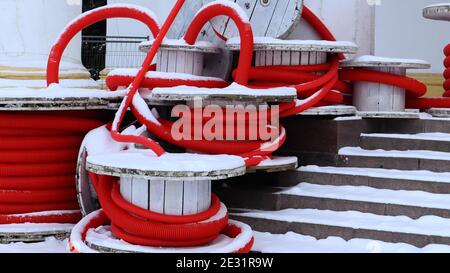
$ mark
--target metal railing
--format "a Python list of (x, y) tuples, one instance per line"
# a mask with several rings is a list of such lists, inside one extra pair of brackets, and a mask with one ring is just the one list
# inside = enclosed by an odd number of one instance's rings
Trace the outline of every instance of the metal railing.
[(115, 68), (136, 68), (140, 67), (146, 55), (145, 53), (139, 51), (138, 46), (141, 42), (149, 40), (149, 37), (115, 36), (82, 36), (82, 60), (85, 67), (90, 71), (91, 75), (94, 80), (100, 80), (102, 75), (102, 71), (108, 71)]

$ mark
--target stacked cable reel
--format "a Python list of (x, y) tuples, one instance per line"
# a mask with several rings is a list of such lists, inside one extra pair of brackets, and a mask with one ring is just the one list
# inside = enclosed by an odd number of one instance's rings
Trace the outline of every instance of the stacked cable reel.
[[(279, 107), (280, 116), (284, 117), (300, 113), (323, 100), (335, 86), (346, 88), (346, 84), (337, 82), (338, 57), (340, 53), (353, 53), (356, 49), (355, 44), (326, 42), (319, 43), (287, 42), (276, 40), (275, 44), (254, 43), (254, 37), (250, 20), (238, 4), (219, 1), (204, 5), (187, 28), (182, 41), (166, 40), (164, 36), (184, 1), (178, 1), (173, 11), (155, 39), (141, 48), (149, 52), (141, 70), (117, 70), (110, 73), (106, 80), (108, 87), (115, 90), (128, 86), (127, 93), (112, 124), (95, 130), (88, 134), (83, 145), (79, 165), (79, 183), (81, 206), (88, 215), (74, 228), (70, 240), (71, 251), (79, 252), (248, 252), (253, 244), (251, 230), (247, 225), (228, 219), (226, 208), (211, 192), (211, 181), (239, 176), (249, 171), (281, 171), (295, 169), (297, 165), (297, 158), (278, 158), (272, 155), (286, 140), (286, 132), (281, 125), (274, 126), (270, 123), (273, 106)], [(204, 131), (213, 116), (195, 116), (196, 112), (203, 110), (212, 105), (219, 107), (217, 113), (224, 115), (228, 106), (251, 106), (258, 110), (258, 118), (264, 110), (266, 115), (262, 120), (250, 115), (227, 117), (221, 122), (236, 129), (240, 126), (236, 119), (246, 120), (243, 135), (238, 136), (235, 130), (230, 140), (222, 131), (217, 138), (210, 140), (191, 131), (183, 131), (183, 138), (177, 139), (173, 134), (174, 122), (163, 118), (146, 106), (146, 99), (155, 102), (182, 102), (186, 104), (187, 114), (193, 116), (189, 123), (197, 124)], [(232, 73), (235, 82), (231, 84), (220, 78), (205, 77), (201, 68), (208, 55), (217, 54), (219, 49), (212, 44), (196, 41), (205, 25), (217, 16), (227, 16), (237, 27), (238, 43), (226, 45), (240, 51), (236, 69)], [(276, 55), (288, 51), (289, 63), (267, 63), (267, 69), (258, 74), (258, 67), (252, 68), (254, 51), (272, 51)], [(143, 135), (145, 131), (158, 140), (185, 148), (195, 154), (168, 154), (157, 142)], [(131, 126), (120, 132), (123, 118), (128, 108), (143, 127), (137, 128)], [(251, 139), (250, 124), (254, 124), (259, 129), (263, 128), (276, 135), (269, 140), (262, 139), (261, 131), (257, 129), (256, 139)], [(273, 78), (277, 68), (289, 75), (289, 79), (277, 82)], [(159, 49), (156, 67), (150, 65)], [(97, 197), (102, 210), (95, 210)], [(202, 99), (202, 106), (195, 105), (198, 98)], [(258, 75), (269, 79), (258, 81)]]
[[(177, 94), (157, 98), (155, 90), (178, 90), (176, 86), (184, 86), (196, 92), (200, 90), (213, 90), (212, 94), (206, 94), (204, 98), (222, 101), (229, 100), (228, 96), (222, 97), (220, 91), (229, 84), (222, 79), (202, 76), (202, 62), (206, 54), (216, 54), (218, 49), (208, 43), (195, 43), (196, 37), (205, 23), (205, 13), (232, 15), (246, 30), (247, 38), (252, 38), (251, 28), (232, 7), (220, 5), (212, 5), (202, 8), (189, 31), (193, 38), (185, 43), (163, 39), (184, 1), (179, 1), (151, 45), (142, 70), (124, 70), (112, 71), (106, 80), (109, 87), (115, 89), (130, 85), (113, 123), (93, 130), (86, 136), (82, 149), (79, 165), (79, 183), (81, 207), (87, 215), (73, 230), (70, 240), (70, 247), (73, 252), (224, 252), (236, 253), (248, 252), (253, 244), (252, 229), (245, 224), (228, 219), (227, 209), (211, 191), (211, 181), (245, 175), (248, 162), (268, 160), (264, 153), (270, 153), (279, 146), (280, 136), (272, 143), (260, 141), (234, 141), (176, 140), (171, 133), (171, 122), (161, 118), (147, 107), (146, 100), (166, 102), (181, 100)], [(153, 136), (165, 141), (203, 154), (185, 153), (177, 154), (165, 152), (160, 145), (144, 135), (146, 130)], [(143, 127), (129, 126), (119, 133), (127, 108), (131, 111)], [(289, 89), (287, 93), (277, 93), (261, 96), (267, 99), (294, 101), (296, 91)], [(160, 49), (155, 72), (149, 69), (158, 49)], [(97, 197), (102, 210), (95, 210), (95, 201)], [(193, 96), (188, 94), (182, 101), (191, 101)], [(173, 57), (182, 56), (171, 66)], [(244, 98), (249, 102), (258, 94)], [(267, 151), (261, 152), (258, 148), (264, 145)], [(236, 91), (230, 91), (231, 96), (235, 96)], [(149, 88), (152, 96), (147, 96)], [(92, 186), (96, 193), (92, 195)], [(241, 91), (248, 88), (239, 87)], [(142, 92), (136, 92), (139, 87)]]
[[(178, 0), (167, 20), (161, 28), (153, 28), (154, 40), (141, 46), (147, 56), (141, 68), (136, 70), (114, 70), (105, 78), (109, 88), (125, 95), (113, 122), (92, 131), (87, 135), (82, 146), (78, 167), (78, 180), (79, 198), (83, 212), (87, 215), (73, 230), (70, 239), (70, 248), (75, 252), (249, 252), (253, 242), (251, 229), (245, 224), (229, 220), (226, 207), (211, 192), (211, 181), (239, 176), (251, 171), (282, 171), (297, 168), (297, 158), (278, 158), (272, 155), (283, 145), (287, 134), (281, 125), (272, 123), (276, 118), (270, 115), (277, 112), (280, 118), (301, 114), (313, 107), (352, 103), (352, 94), (358, 90), (351, 87), (353, 82), (372, 82), (397, 87), (412, 95), (406, 95), (403, 104), (420, 104), (422, 109), (430, 106), (420, 98), (426, 91), (425, 85), (404, 76), (407, 67), (381, 72), (373, 65), (369, 69), (361, 68), (354, 62), (340, 70), (344, 54), (357, 52), (356, 44), (348, 42), (337, 42), (320, 19), (298, 1), (285, 2), (295, 8), (268, 9), (277, 12), (297, 11), (293, 14), (278, 15), (291, 21), (287, 28), (277, 27), (274, 33), (268, 27), (263, 33), (270, 33), (271, 37), (255, 38), (252, 30), (259, 29), (261, 21), (249, 18), (246, 9), (231, 1), (216, 1), (204, 4), (183, 32), (183, 39), (177, 40), (164, 39), (185, 1)], [(224, 51), (215, 44), (196, 40), (207, 30), (226, 42), (226, 50), (237, 52), (229, 65), (236, 64), (231, 72), (232, 82), (227, 78), (207, 75), (204, 68), (210, 59)], [(79, 18), (69, 27), (69, 33), (57, 48), (60, 56), (67, 42), (83, 28), (99, 20), (124, 16), (107, 6)], [(313, 26), (325, 41), (281, 41), (300, 19), (300, 15)], [(166, 118), (148, 107), (149, 102), (158, 104), (182, 106), (176, 121)], [(229, 106), (249, 106), (256, 110), (256, 117), (245, 112), (243, 116), (225, 115)], [(226, 116), (215, 126), (234, 129), (230, 135), (210, 126), (216, 115)], [(185, 149), (188, 153), (169, 153), (160, 146), (167, 143)], [(138, 126), (123, 124), (126, 113), (131, 112), (137, 121)], [(49, 83), (57, 79), (55, 67), (49, 67)], [(275, 1), (258, 1), (253, 4), (271, 8)], [(174, 132), (182, 119), (188, 120), (178, 136)], [(216, 106), (214, 114), (204, 114), (209, 106)], [(211, 139), (202, 134), (207, 128), (215, 136)], [(251, 133), (252, 126), (258, 129), (255, 135)], [(264, 131), (273, 137), (264, 139)], [(246, 128), (241, 134), (237, 133), (238, 128)], [(193, 124), (194, 130), (185, 129)], [(140, 21), (136, 16), (126, 16)]]
[[(3, 90), (0, 99), (0, 153), (2, 153), (0, 179), (0, 243), (41, 241), (50, 236), (63, 239), (68, 237), (74, 225), (81, 220), (82, 216), (77, 198), (76, 181), (76, 169), (79, 150), (86, 133), (102, 125), (113, 117), (111, 110), (118, 107), (125, 93), (104, 91), (98, 89), (66, 88), (59, 85), (59, 67), (64, 49), (68, 43), (67, 39), (73, 29), (67, 28), (60, 36), (53, 47), (48, 60), (47, 78), (48, 88), (44, 89), (13, 88)], [(123, 17), (137, 17), (149, 26), (156, 29), (158, 26), (148, 10), (137, 7), (115, 5), (111, 10)], [(88, 18), (92, 18), (87, 14), (83, 14)]]

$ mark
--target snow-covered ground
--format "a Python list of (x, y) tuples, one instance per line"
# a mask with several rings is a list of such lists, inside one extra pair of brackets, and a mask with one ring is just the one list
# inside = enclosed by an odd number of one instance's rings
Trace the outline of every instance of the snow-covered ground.
[(22, 243), (4, 244), (0, 244), (0, 253), (68, 253), (68, 247), (67, 240), (61, 241), (56, 239), (50, 236), (45, 242), (35, 243)]
[[(291, 232), (284, 234), (274, 234), (258, 232), (254, 232), (255, 243), (252, 251), (267, 253), (450, 253), (450, 246), (442, 245), (430, 245), (424, 248), (418, 248), (409, 244), (399, 243), (388, 243), (379, 241), (364, 239), (354, 239), (347, 241), (338, 237), (330, 237), (326, 239), (318, 240), (310, 236), (306, 236)], [(4, 245), (0, 245), (0, 253), (68, 253), (67, 240), (63, 241), (59, 241), (54, 238), (48, 238), (46, 242), (28, 244), (24, 243), (19, 243)]]
[(254, 232), (255, 240), (254, 251), (266, 253), (450, 253), (450, 246), (442, 245), (430, 245), (421, 249), (411, 245), (402, 243), (388, 243), (379, 241), (364, 239), (354, 239), (347, 241), (338, 237), (330, 237), (326, 239), (318, 240), (310, 236), (305, 236), (291, 232), (281, 235), (277, 235), (268, 233)]

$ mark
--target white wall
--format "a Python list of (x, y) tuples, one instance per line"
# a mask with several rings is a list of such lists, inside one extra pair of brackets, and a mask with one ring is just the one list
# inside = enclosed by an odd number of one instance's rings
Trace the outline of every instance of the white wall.
[[(110, 19), (107, 23), (107, 36), (145, 36), (149, 35), (148, 29), (142, 23), (129, 19)], [(175, 1), (173, 0), (108, 0), (108, 4), (119, 3), (126, 3), (133, 4), (141, 6), (148, 8), (154, 12), (158, 16), (158, 20), (161, 25), (169, 13), (172, 6)]]
[(427, 60), (432, 63), (432, 68), (431, 72), (439, 73), (443, 71), (443, 55), (442, 51), (445, 45), (450, 43), (450, 37), (448, 34), (450, 27), (450, 22), (444, 22), (428, 20), (422, 17), (422, 11), (424, 7), (428, 5), (443, 2), (439, 0), (382, 0), (381, 5), (377, 6), (376, 11), (376, 54), (391, 57), (416, 58)]
[[(67, 23), (80, 14), (83, 8), (79, 4), (69, 5), (67, 1), (59, 0), (0, 0), (0, 24), (2, 27), (0, 35), (0, 63), (3, 65), (16, 65), (20, 62), (26, 63), (29, 66), (34, 66), (45, 67), (49, 52), (58, 35), (62, 32)], [(71, 61), (80, 62), (81, 56), (81, 44), (80, 35), (78, 35), (66, 50), (64, 55), (66, 59)]]

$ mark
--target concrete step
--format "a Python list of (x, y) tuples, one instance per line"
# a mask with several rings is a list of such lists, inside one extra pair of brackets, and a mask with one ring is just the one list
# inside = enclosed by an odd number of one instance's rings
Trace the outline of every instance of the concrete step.
[(268, 187), (262, 187), (256, 188), (239, 185), (231, 186), (216, 190), (223, 201), (229, 206), (247, 209), (280, 210), (292, 208), (300, 209), (315, 209), (341, 211), (357, 211), (381, 215), (400, 216), (404, 215), (415, 219), (429, 215), (434, 215), (446, 218), (450, 218), (450, 194), (438, 194), (419, 191), (391, 190), (382, 189), (360, 186), (340, 186), (320, 185), (303, 182), (294, 187), (283, 189), (279, 189)]
[(424, 247), (431, 244), (439, 244), (450, 245), (450, 219), (443, 218), (435, 216), (425, 216), (415, 220), (405, 216), (386, 216), (354, 211), (347, 211), (343, 212), (326, 210), (310, 209), (287, 209), (278, 211), (258, 211), (254, 210), (240, 211), (236, 211), (231, 214), (231, 218), (245, 222), (252, 226), (254, 230), (262, 232), (269, 232), (275, 234), (284, 234), (288, 232), (293, 232), (314, 237), (318, 239), (323, 239), (333, 236), (341, 237), (346, 240), (357, 238), (378, 240), (386, 242), (397, 243), (405, 243), (420, 247)]
[(375, 168), (409, 170), (426, 170), (438, 172), (447, 172), (450, 168), (450, 153), (443, 152), (415, 150), (409, 151), (404, 151), (370, 150), (366, 150), (359, 147), (344, 147), (339, 150), (339, 153), (337, 165), (341, 167), (352, 167)]
[(298, 169), (295, 173), (290, 173), (289, 179), (280, 180), (279, 186), (294, 186), (287, 184), (283, 184), (282, 181), (290, 181), (295, 179), (297, 182), (306, 181), (313, 184), (341, 186), (345, 185), (354, 186), (367, 186), (372, 188), (381, 189), (401, 190), (422, 191), (441, 194), (450, 194), (450, 172), (442, 173), (423, 170), (414, 170), (412, 171), (404, 170), (369, 168), (333, 167), (303, 166)]
[(440, 133), (422, 133), (420, 134), (361, 134), (361, 146), (363, 149), (372, 150), (380, 149), (387, 150), (398, 150), (402, 151), (413, 150), (424, 150), (446, 152), (450, 152), (450, 134)]

